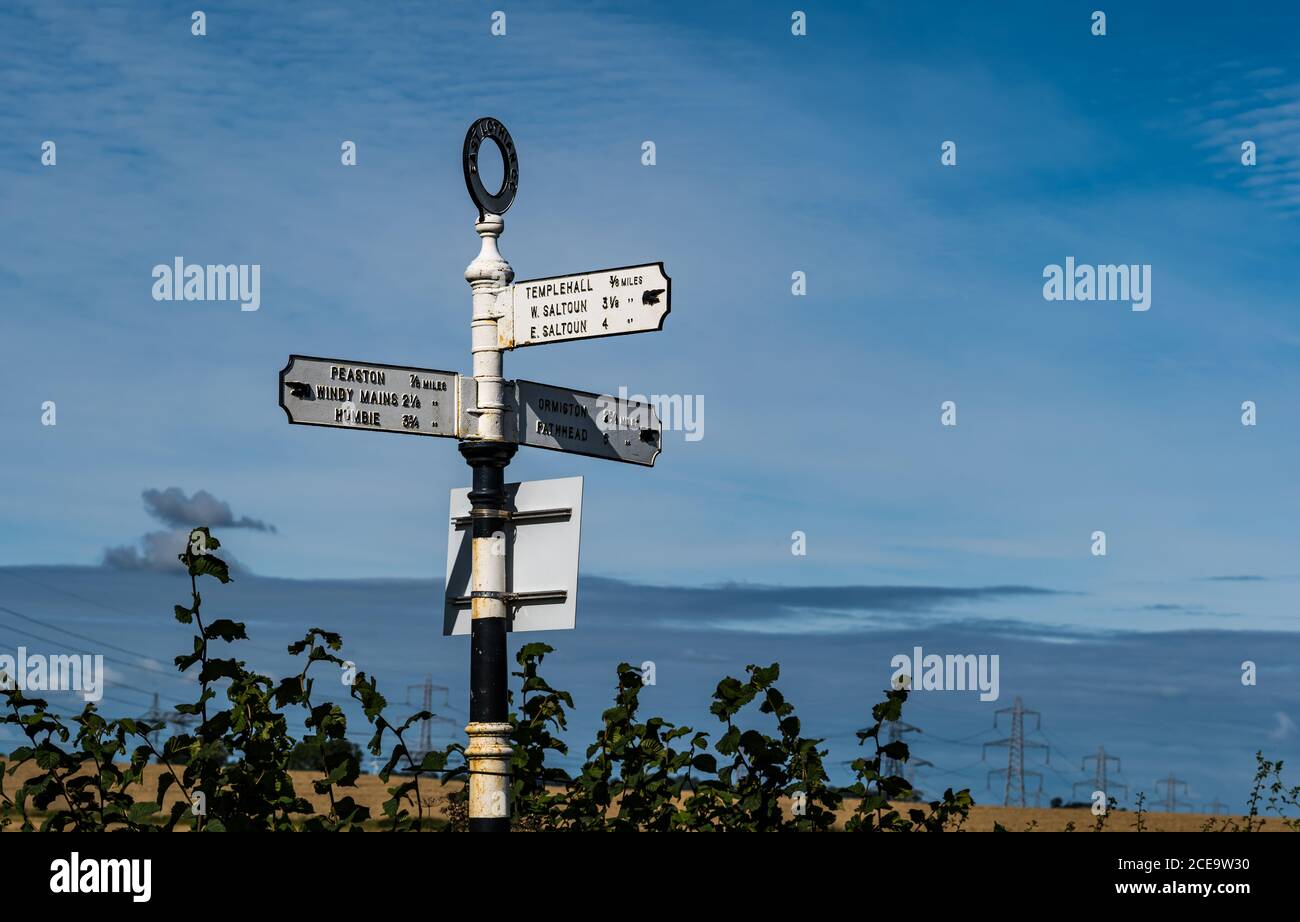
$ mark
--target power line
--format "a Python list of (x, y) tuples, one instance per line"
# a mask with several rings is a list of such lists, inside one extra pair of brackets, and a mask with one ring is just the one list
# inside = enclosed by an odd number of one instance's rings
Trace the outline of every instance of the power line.
[(983, 760), (979, 760), (959, 769), (946, 770), (935, 767), (933, 774), (948, 775), (969, 775), (972, 768), (984, 764)]
[(1049, 763), (1045, 767), (1064, 781), (1068, 783), (1072, 781), (1071, 776), (1066, 773), (1061, 771)]
[[(151, 660), (155, 658), (140, 651), (119, 646), (88, 635), (76, 632), (18, 611), (6, 606), (0, 605), (0, 610), (9, 614), (49, 629), (60, 632), (103, 648), (110, 649), (138, 658)], [(182, 675), (148, 669), (138, 664), (123, 661), (102, 653), (107, 661), (147, 675), (153, 680), (162, 679), (178, 682), (187, 687), (191, 687), (193, 682)], [(46, 643), (61, 644), (59, 640), (36, 634), (28, 630), (0, 623), (1, 627)], [(239, 641), (251, 649), (277, 656), (284, 655), (286, 651), (274, 651), (246, 640)], [(116, 688), (131, 689), (146, 695), (152, 695), (151, 691), (134, 687), (122, 682), (115, 682)]]
[[(153, 656), (134, 649), (123, 647), (83, 633), (79, 633), (6, 606), (0, 605), (0, 610), (29, 622), (95, 644), (98, 648), (110, 649), (136, 658), (154, 660)], [(193, 681), (178, 673), (156, 671), (134, 663), (127, 662), (105, 655), (107, 661), (148, 676), (152, 680), (164, 679), (179, 683), (187, 688), (193, 688)], [(132, 617), (139, 616), (107, 604), (72, 593), (7, 570), (0, 569), (0, 574), (16, 577), (48, 590), (60, 593), (102, 608)], [(245, 639), (238, 642), (245, 648), (280, 657), (287, 656), (287, 650), (272, 649)], [(0, 628), (5, 628), (25, 636), (48, 643), (57, 644), (62, 642), (12, 625), (0, 624)], [(114, 682), (115, 688), (132, 690), (148, 697), (154, 692), (121, 682)], [(453, 707), (448, 703), (444, 708), (454, 713), (464, 714), (460, 709)]]
[[(116, 646), (105, 641), (69, 630), (13, 610), (4, 606), (0, 606), (0, 611), (4, 611), (29, 621), (96, 644), (100, 646), (130, 655), (143, 656), (138, 650), (131, 650)], [(33, 580), (27, 579), (32, 583), (97, 605), (108, 610), (134, 618), (146, 617), (90, 600), (69, 592), (46, 586)], [(265, 647), (246, 638), (240, 641), (246, 648), (276, 656), (287, 655), (287, 650)], [(7, 572), (6, 575), (16, 575)], [(6, 572), (0, 569), (0, 573)]]
[(927, 732), (927, 738), (951, 744), (960, 745), (977, 745), (969, 742), (969, 741), (991, 732), (992, 728), (987, 727), (974, 734), (960, 739), (950, 739)]
[[(149, 659), (154, 658), (139, 651), (120, 647), (89, 636), (77, 633), (17, 611), (0, 604), (0, 610), (46, 628), (68, 634), (79, 639), (138, 658)], [(167, 673), (158, 673), (133, 663), (127, 663), (105, 655), (105, 659), (131, 669), (147, 673), (155, 677), (164, 677), (172, 680), (185, 681), (178, 676)], [(61, 641), (35, 634), (28, 630), (0, 623), (0, 627), (49, 643), (60, 644)]]
[(14, 572), (9, 568), (0, 569), (0, 575), (16, 578), (50, 591), (59, 593), (97, 607), (130, 617), (140, 617), (137, 613), (129, 612), (115, 607), (96, 599), (82, 596), (65, 589), (47, 584), (34, 579), (27, 575)]
[[(164, 673), (157, 673), (140, 666), (124, 662), (113, 657), (101, 654), (95, 654), (104, 656), (105, 661), (155, 677), (163, 677), (174, 680), (185, 681), (178, 676), (174, 676)], [(0, 623), (0, 628), (10, 630), (44, 642), (58, 644), (58, 641)], [(151, 696), (152, 691), (142, 689), (120, 681), (114, 681), (115, 688), (127, 689)], [(11, 648), (17, 651), (17, 646), (12, 646)]]
[(1074, 762), (1074, 757), (1064, 751), (1059, 747), (1055, 745), (1051, 739), (1047, 737), (1046, 733), (1041, 730), (1041, 728), (1037, 728), (1035, 732), (1042, 736), (1055, 751), (1068, 762)]
[[(0, 604), (0, 610), (9, 614), (42, 626), (94, 644), (98, 647), (114, 650), (128, 655), (139, 656), (139, 652), (120, 647), (102, 640), (72, 631), (54, 624), (49, 623), (14, 610)], [(47, 641), (56, 643), (59, 641)]]

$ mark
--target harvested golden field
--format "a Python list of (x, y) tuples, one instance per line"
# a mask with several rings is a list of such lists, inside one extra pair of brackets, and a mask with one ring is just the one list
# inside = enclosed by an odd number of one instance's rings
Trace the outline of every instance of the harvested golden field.
[[(1028, 807), (977, 806), (972, 809), (970, 817), (964, 828), (981, 832), (993, 831), (994, 823), (999, 823), (1009, 832), (1031, 831), (1064, 832), (1068, 823), (1073, 822), (1076, 831), (1092, 831), (1096, 820), (1087, 808), (1059, 809)], [(1207, 821), (1213, 820), (1217, 827), (1229, 819), (1241, 820), (1240, 816), (1232, 817), (1222, 814), (1216, 816), (1198, 813), (1173, 813), (1156, 812), (1143, 814), (1144, 831), (1155, 832), (1200, 832)], [(1102, 831), (1111, 832), (1135, 832), (1136, 812), (1129, 810), (1112, 812)], [(1279, 819), (1271, 818), (1264, 821), (1263, 831), (1288, 831)]]
[[(396, 776), (387, 785), (374, 775), (362, 774), (353, 788), (341, 789), (339, 796), (351, 796), (360, 805), (370, 808), (372, 817), (382, 817), (382, 803), (388, 799), (387, 788), (401, 782)], [(429, 815), (445, 818), (443, 810), (448, 795), (461, 787), (458, 781), (444, 786), (439, 782), (421, 778), (421, 799)], [(318, 773), (303, 771), (291, 771), (297, 793), (311, 802), (318, 812), (328, 812), (329, 796), (314, 794), (311, 781), (321, 777)], [(156, 796), (159, 775), (165, 770), (162, 766), (150, 765), (144, 768), (145, 782), (128, 790), (137, 801), (148, 801)], [(39, 771), (32, 763), (21, 766), (13, 776), (4, 778), (4, 791), (11, 796), (25, 780)], [(164, 812), (183, 797), (174, 783), (164, 796)]]
[[(972, 808), (969, 818), (961, 828), (973, 832), (992, 832), (998, 823), (1008, 832), (1065, 832), (1070, 823), (1074, 823), (1074, 831), (1092, 832), (1097, 821), (1088, 808), (1009, 807), (977, 804)], [(1149, 832), (1199, 832), (1208, 820), (1213, 819), (1217, 826), (1230, 819), (1241, 821), (1241, 816), (1182, 813), (1146, 812), (1143, 816), (1143, 830)], [(1103, 826), (1103, 832), (1136, 832), (1136, 812), (1130, 811), (1114, 811)], [(1288, 831), (1278, 818), (1265, 819), (1264, 831)], [(841, 823), (851, 815), (857, 804), (850, 800), (839, 812)], [(898, 804), (897, 809), (905, 816), (908, 808), (918, 806), (913, 804)]]
[[(975, 805), (963, 829), (974, 832), (992, 832), (996, 822), (1010, 832), (1062, 832), (1073, 821), (1075, 831), (1091, 831), (1096, 821), (1087, 808), (1057, 809), (1030, 807), (1025, 808)], [(1144, 815), (1144, 830), (1152, 832), (1197, 832), (1212, 818), (1219, 825), (1225, 820), (1241, 818), (1222, 815), (1213, 818), (1210, 814), (1149, 812)], [(359, 804), (370, 808), (372, 817), (382, 818), (382, 804), (388, 797), (386, 784), (373, 775), (362, 775), (354, 788), (343, 790), (343, 796), (352, 796)], [(427, 779), (421, 779), (421, 793), (426, 815), (445, 820), (447, 796), (460, 788), (460, 781), (447, 784)], [(320, 776), (308, 771), (294, 771), (295, 787), (321, 812), (328, 811), (328, 797), (313, 793), (311, 781)], [(151, 799), (156, 793), (161, 766), (151, 765), (145, 768), (145, 782), (130, 792), (139, 801)], [(1103, 830), (1109, 832), (1135, 831), (1136, 815), (1133, 811), (1117, 811), (1110, 816)], [(4, 790), (11, 795), (36, 770), (30, 763), (4, 779)], [(1263, 831), (1288, 831), (1277, 818), (1264, 819)], [(164, 799), (165, 810), (181, 798), (174, 784)], [(855, 803), (849, 800), (840, 811), (841, 822), (852, 814)], [(899, 805), (903, 812), (910, 805)], [(399, 783), (395, 777), (390, 784)]]

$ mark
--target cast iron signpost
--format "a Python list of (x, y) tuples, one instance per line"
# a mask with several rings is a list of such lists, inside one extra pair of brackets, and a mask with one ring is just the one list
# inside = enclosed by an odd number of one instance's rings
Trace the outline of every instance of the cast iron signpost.
[[(581, 501), (581, 478), (505, 485), (505, 470), (520, 444), (652, 467), (661, 449), (661, 424), (649, 404), (528, 381), (508, 381), (503, 374), (503, 352), (513, 348), (661, 329), (670, 308), (671, 282), (660, 262), (518, 282), (496, 245), (518, 188), (518, 158), (511, 135), (498, 120), (484, 117), (471, 124), (461, 150), (466, 187), (478, 210), (479, 253), (464, 272), (472, 292), (471, 342), (472, 374), (294, 355), (280, 374), (280, 403), (291, 423), (455, 438), (473, 473), (467, 508), (454, 496), (450, 526), (444, 631), (471, 637), (469, 742), (465, 752), (469, 767), (469, 825), (472, 832), (510, 830), (506, 632), (513, 626), (521, 631), (573, 627)], [(485, 141), (497, 146), (504, 164), (502, 186), (493, 194), (482, 183), (478, 157)]]

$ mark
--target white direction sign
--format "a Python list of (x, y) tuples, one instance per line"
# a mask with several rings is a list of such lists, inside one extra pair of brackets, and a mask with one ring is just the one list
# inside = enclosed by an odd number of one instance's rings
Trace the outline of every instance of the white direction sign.
[(280, 373), (280, 403), (291, 423), (434, 436), (456, 437), (458, 418), (457, 398), (458, 374), (452, 372), (297, 355), (290, 355), (288, 364)]
[[(501, 549), (506, 555), (507, 629), (511, 631), (563, 630), (575, 628), (583, 477), (506, 484), (507, 507), (512, 513), (501, 539)], [(471, 510), (467, 487), (451, 490), (443, 635), (469, 634), (472, 618), (470, 593), (472, 569)]]
[(499, 296), (498, 305), (503, 316), (498, 322), (499, 348), (507, 349), (548, 343), (660, 330), (670, 309), (671, 279), (666, 276), (662, 262), (516, 282)]
[(652, 404), (521, 380), (513, 383), (511, 390), (514, 412), (514, 440), (525, 445), (644, 465), (652, 466), (661, 449), (662, 427)]

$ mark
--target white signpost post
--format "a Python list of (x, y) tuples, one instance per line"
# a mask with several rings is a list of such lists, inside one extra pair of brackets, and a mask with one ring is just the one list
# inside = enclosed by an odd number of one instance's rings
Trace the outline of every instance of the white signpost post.
[[(461, 151), (467, 188), (480, 213), (475, 226), (482, 248), (464, 273), (472, 291), (471, 344), (473, 374), (295, 355), (280, 373), (280, 403), (291, 423), (454, 438), (474, 473), (471, 490), (452, 490), (443, 632), (471, 635), (469, 742), (464, 751), (469, 768), (469, 830), (510, 830), (507, 631), (567, 629), (575, 625), (582, 478), (505, 484), (504, 473), (519, 444), (652, 467), (661, 449), (662, 427), (651, 405), (562, 387), (503, 378), (503, 351), (520, 347), (660, 330), (670, 309), (671, 282), (660, 262), (513, 283), (513, 270), (496, 247), (518, 188), (518, 161), (512, 138), (500, 121), (485, 117), (471, 124)], [(500, 150), (505, 166), (501, 188), (491, 194), (483, 185), (478, 167), (479, 148), (489, 140)]]

